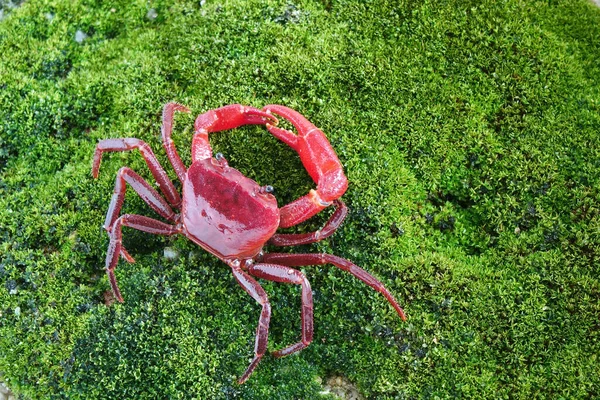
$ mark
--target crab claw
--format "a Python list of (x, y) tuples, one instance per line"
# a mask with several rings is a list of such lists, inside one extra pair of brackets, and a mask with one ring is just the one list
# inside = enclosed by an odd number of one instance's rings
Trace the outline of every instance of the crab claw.
[(253, 107), (244, 106), (239, 104), (233, 104), (208, 111), (198, 116), (195, 122), (195, 133), (192, 144), (192, 157), (193, 161), (209, 158), (212, 156), (212, 150), (209, 143), (208, 138), (209, 133), (232, 129), (245, 125), (254, 124), (265, 124), (277, 125), (278, 120), (271, 114)]
[(267, 105), (262, 109), (268, 113), (273, 113), (286, 119), (299, 131), (297, 135), (290, 131), (267, 123), (266, 126), (269, 132), (299, 153), (300, 158), (308, 173), (317, 185), (317, 189), (289, 204), (280, 209), (281, 217), (280, 227), (286, 228), (296, 225), (313, 216), (331, 204), (345, 193), (348, 183), (340, 161), (324, 133), (297, 111), (281, 105)]
[(196, 132), (203, 129), (210, 133), (224, 130), (233, 129), (243, 125), (254, 124), (277, 124), (277, 119), (268, 113), (252, 107), (244, 106), (237, 104), (233, 104), (212, 110), (198, 116), (195, 122), (195, 128)]

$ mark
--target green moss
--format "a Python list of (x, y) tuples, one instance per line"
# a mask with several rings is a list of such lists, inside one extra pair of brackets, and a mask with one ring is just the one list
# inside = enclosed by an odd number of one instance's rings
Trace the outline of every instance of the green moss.
[[(324, 1), (206, 1), (97, 2), (91, 1), (32, 1), (6, 13), (0, 24), (0, 367), (9, 387), (26, 398), (319, 398), (326, 377), (343, 374), (368, 398), (526, 397), (545, 398), (588, 398), (598, 396), (599, 379), (600, 247), (600, 63), (600, 11), (587, 1)], [(106, 154), (97, 182), (90, 175), (91, 158), (98, 139), (134, 136), (149, 142), (164, 166), (168, 165), (159, 137), (162, 105), (171, 100), (188, 105), (194, 113), (176, 116), (175, 141), (187, 164), (194, 115), (231, 102), (260, 106), (276, 102), (299, 110), (326, 132), (343, 163), (351, 184), (344, 198), (351, 210), (346, 222), (333, 238), (297, 251), (326, 251), (348, 258), (380, 278), (404, 306), (409, 318), (404, 324), (380, 295), (332, 266), (303, 267), (314, 289), (316, 341), (297, 355), (281, 360), (266, 356), (250, 380), (242, 387), (235, 383), (251, 358), (259, 307), (236, 283), (227, 267), (183, 238), (161, 238), (126, 229), (124, 241), (137, 263), (118, 265), (117, 274), (126, 302), (106, 307), (104, 296), (109, 287), (103, 268), (108, 239), (101, 227), (119, 166), (128, 165), (149, 179), (150, 173), (138, 153)], [(281, 205), (307, 192), (313, 185), (294, 152), (257, 126), (212, 136), (213, 148), (226, 154), (230, 164), (262, 184), (273, 184)], [(272, 351), (299, 340), (299, 288), (265, 282), (273, 307), (269, 347)], [(128, 192), (123, 212), (156, 216), (139, 198)], [(311, 231), (323, 225), (326, 212), (292, 231)], [(176, 261), (163, 258), (165, 246), (182, 254)], [(88, 36), (81, 44), (74, 39), (79, 30)], [(157, 11), (156, 19), (146, 18), (150, 7)]]

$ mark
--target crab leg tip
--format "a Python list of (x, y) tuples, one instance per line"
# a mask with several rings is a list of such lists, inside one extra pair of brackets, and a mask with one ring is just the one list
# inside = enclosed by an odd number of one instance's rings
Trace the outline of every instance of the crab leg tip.
[(407, 318), (403, 311), (400, 314), (399, 312), (400, 318), (403, 319), (401, 320), (405, 322), (407, 319)]
[(186, 106), (183, 105), (176, 102), (170, 102), (165, 105), (163, 110), (169, 111), (169, 109), (176, 111), (187, 113), (189, 113), (190, 109)]

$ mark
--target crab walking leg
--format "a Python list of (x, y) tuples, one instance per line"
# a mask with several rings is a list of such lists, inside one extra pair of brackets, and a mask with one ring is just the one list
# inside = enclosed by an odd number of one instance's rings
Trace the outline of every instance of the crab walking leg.
[(247, 271), (255, 277), (277, 282), (286, 283), (297, 284), (302, 286), (302, 310), (301, 314), (302, 328), (302, 340), (295, 344), (273, 353), (274, 357), (282, 357), (301, 350), (309, 345), (313, 339), (313, 303), (312, 292), (310, 284), (302, 272), (282, 265), (268, 264), (256, 264), (249, 267)]
[(312, 190), (306, 195), (285, 206), (281, 210), (281, 220), (280, 227), (286, 228), (299, 224), (318, 213), (344, 194), (348, 186), (348, 182), (340, 162), (324, 133), (297, 111), (281, 105), (266, 105), (263, 110), (277, 115), (289, 120), (298, 132), (298, 136), (292, 132), (272, 125), (268, 123), (267, 128), (273, 135), (288, 145), (298, 153), (304, 166), (311, 177), (317, 185), (317, 190)]
[(162, 198), (158, 192), (154, 189), (139, 175), (131, 169), (127, 167), (122, 167), (117, 174), (113, 195), (109, 206), (104, 225), (104, 228), (109, 232), (114, 222), (118, 217), (124, 201), (126, 189), (126, 184), (129, 184), (132, 188), (153, 210), (166, 219), (176, 223), (177, 214), (174, 213), (166, 201)]
[(170, 204), (175, 207), (179, 207), (181, 202), (181, 198), (165, 171), (158, 161), (151, 149), (147, 144), (139, 139), (133, 138), (118, 138), (114, 139), (108, 139), (100, 141), (97, 146), (94, 154), (92, 172), (93, 177), (97, 179), (103, 152), (120, 152), (138, 149), (142, 155), (148, 166), (161, 191)]
[(333, 203), (336, 209), (322, 229), (315, 232), (299, 234), (274, 234), (268, 243), (277, 246), (292, 246), (317, 242), (330, 236), (340, 227), (348, 212), (348, 210), (344, 203), (340, 200), (335, 200)]
[(233, 261), (229, 263), (235, 278), (245, 291), (262, 306), (262, 309), (256, 333), (255, 348), (255, 356), (246, 370), (243, 375), (239, 378), (238, 383), (241, 384), (247, 380), (260, 361), (263, 356), (266, 352), (267, 346), (268, 332), (271, 315), (271, 307), (266, 293), (258, 282), (240, 268), (239, 261)]
[(163, 235), (172, 235), (180, 233), (180, 227), (169, 225), (164, 223), (144, 216), (131, 214), (125, 214), (116, 220), (111, 230), (110, 237), (110, 241), (107, 252), (106, 261), (106, 269), (113, 293), (119, 302), (123, 302), (123, 298), (118, 287), (114, 271), (117, 265), (122, 246), (122, 226), (130, 227), (142, 231), (154, 234)]
[(161, 133), (164, 147), (166, 151), (169, 160), (175, 171), (177, 176), (181, 183), (185, 182), (186, 168), (177, 152), (172, 139), (171, 138), (173, 127), (174, 113), (177, 111), (188, 113), (191, 111), (186, 107), (177, 103), (172, 102), (166, 104), (163, 109), (162, 117), (163, 121), (161, 129)]
[[(127, 183), (131, 186), (138, 195), (154, 210), (160, 215), (173, 222), (177, 222), (177, 216), (172, 210), (165, 200), (160, 196), (158, 192), (154, 189), (140, 176), (128, 167), (122, 167), (117, 174), (113, 195), (110, 203), (108, 209), (103, 228), (108, 231), (109, 235), (115, 221), (119, 215), (124, 201)], [(129, 254), (124, 247), (121, 247), (121, 254), (127, 261), (131, 263), (135, 261)]]
[(239, 104), (233, 104), (208, 111), (198, 116), (195, 122), (195, 132), (192, 143), (192, 160), (195, 161), (206, 159), (212, 157), (212, 150), (208, 138), (209, 133), (227, 130), (250, 124), (270, 124), (275, 125), (278, 123), (277, 119), (270, 114), (252, 107), (243, 106)]
[(289, 266), (299, 266), (318, 265), (331, 264), (343, 270), (348, 272), (382, 294), (394, 308), (402, 320), (405, 321), (406, 317), (404, 312), (395, 299), (380, 281), (364, 270), (348, 260), (329, 254), (298, 254), (276, 253), (267, 253), (262, 257), (261, 262), (268, 263), (274, 263)]

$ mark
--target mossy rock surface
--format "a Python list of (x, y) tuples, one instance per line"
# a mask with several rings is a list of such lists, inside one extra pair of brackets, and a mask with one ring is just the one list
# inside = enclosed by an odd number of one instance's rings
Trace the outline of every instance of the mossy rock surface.
[[(395, 1), (32, 1), (3, 9), (0, 28), (0, 370), (8, 386), (24, 399), (72, 398), (332, 399), (322, 388), (329, 377), (343, 377), (369, 399), (448, 398), (594, 398), (600, 395), (600, 10), (585, 0), (524, 1), (405, 0)], [(113, 137), (137, 137), (149, 143), (164, 166), (169, 166), (160, 141), (161, 109), (170, 100), (189, 106), (192, 114), (177, 114), (174, 139), (187, 165), (195, 114), (234, 102), (258, 107), (275, 102), (297, 109), (325, 131), (344, 165), (351, 186), (344, 198), (351, 212), (334, 237), (295, 251), (328, 252), (347, 258), (379, 277), (405, 308), (409, 320), (403, 324), (383, 297), (333, 266), (302, 268), (313, 285), (315, 304), (315, 341), (299, 354), (279, 360), (267, 355), (246, 385), (235, 384), (252, 355), (259, 307), (237, 284), (227, 266), (183, 238), (165, 238), (125, 229), (125, 245), (136, 258), (136, 264), (120, 263), (116, 272), (126, 303), (105, 305), (108, 282), (103, 270), (108, 238), (102, 227), (117, 170), (125, 164), (150, 180), (151, 175), (138, 152), (105, 155), (99, 179), (91, 179), (91, 158), (97, 141)], [(272, 184), (282, 205), (314, 187), (295, 153), (258, 126), (212, 135), (212, 144), (233, 166), (261, 184)], [(263, 283), (273, 306), (269, 351), (278, 349), (300, 338), (300, 292), (297, 286)], [(123, 212), (158, 217), (132, 191), (128, 191)], [(292, 231), (316, 231), (331, 212), (316, 217)], [(165, 248), (180, 256), (165, 259)]]

